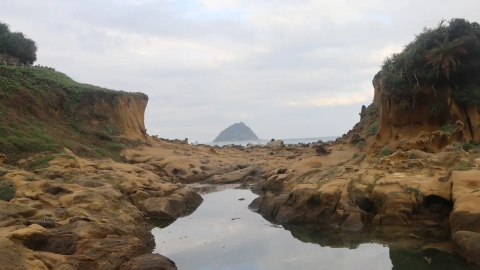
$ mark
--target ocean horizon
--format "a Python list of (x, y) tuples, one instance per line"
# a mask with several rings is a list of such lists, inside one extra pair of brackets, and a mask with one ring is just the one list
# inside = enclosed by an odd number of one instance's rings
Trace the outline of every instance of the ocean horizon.
[[(299, 138), (295, 138), (279, 139), (277, 140), (281, 140), (287, 145), (295, 145), (301, 143), (305, 144), (317, 142), (317, 141), (321, 140), (325, 142), (329, 141), (333, 141), (339, 137), (341, 136), (327, 136), (325, 137), (317, 137)], [(246, 146), (247, 144), (264, 145), (265, 145), (272, 140), (270, 139), (261, 139), (257, 140), (238, 141), (226, 142), (208, 142), (204, 143), (204, 144), (212, 146), (219, 146), (230, 145), (232, 144)]]

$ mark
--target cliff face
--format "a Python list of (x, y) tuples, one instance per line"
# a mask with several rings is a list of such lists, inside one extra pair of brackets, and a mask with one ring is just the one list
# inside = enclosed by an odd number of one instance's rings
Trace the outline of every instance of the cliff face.
[(0, 154), (6, 154), (11, 163), (18, 159), (28, 157), (32, 154), (45, 151), (56, 152), (66, 147), (76, 154), (92, 157), (108, 156), (114, 158), (120, 158), (119, 154), (122, 149), (136, 140), (145, 138), (146, 132), (144, 121), (144, 115), (149, 97), (141, 93), (132, 93), (111, 90), (90, 85), (78, 83), (61, 73), (49, 68), (12, 66), (0, 66), (0, 123)]
[[(146, 131), (144, 121), (144, 114), (148, 102), (148, 98), (146, 95), (139, 93), (125, 93), (112, 98), (115, 100), (110, 100), (103, 98), (96, 99), (93, 107), (95, 111), (107, 115), (107, 122), (117, 127), (121, 130), (122, 136), (131, 139), (143, 139), (146, 135)], [(93, 120), (93, 124), (99, 125), (102, 122)]]
[[(435, 88), (421, 87), (419, 91), (412, 97), (413, 105), (405, 109), (401, 100), (390, 95), (384, 88), (381, 75), (377, 75), (372, 82), (375, 90), (374, 103), (380, 110), (379, 123), (379, 128), (376, 137), (377, 141), (382, 142), (396, 143), (407, 148), (420, 148), (424, 150), (436, 150), (444, 147), (456, 141), (480, 141), (480, 108), (476, 105), (470, 105), (460, 104), (452, 98), (452, 90), (450, 86), (439, 87)], [(420, 147), (407, 144), (402, 145), (406, 140), (421, 139), (425, 147)]]

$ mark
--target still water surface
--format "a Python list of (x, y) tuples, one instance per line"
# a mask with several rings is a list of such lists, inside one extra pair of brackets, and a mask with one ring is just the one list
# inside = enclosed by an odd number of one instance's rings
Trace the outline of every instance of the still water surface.
[(187, 217), (179, 219), (165, 228), (155, 228), (152, 232), (156, 240), (156, 248), (154, 252), (167, 256), (174, 261), (179, 269), (330, 269), (469, 269), (450, 253), (441, 251), (450, 249), (448, 242), (448, 236), (434, 231), (417, 232), (414, 234), (432, 238), (426, 241), (411, 237), (412, 232), (404, 232), (393, 229), (389, 231), (379, 231), (375, 229), (353, 235), (335, 230), (328, 231), (310, 228), (290, 226), (285, 227), (273, 224), (266, 220), (260, 215), (249, 210), (247, 205), (257, 196), (248, 190), (228, 189), (202, 195), (204, 202), (194, 213)]

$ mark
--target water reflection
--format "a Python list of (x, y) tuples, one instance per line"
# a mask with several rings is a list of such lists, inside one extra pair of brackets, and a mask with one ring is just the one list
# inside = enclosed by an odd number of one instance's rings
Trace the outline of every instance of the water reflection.
[(257, 196), (247, 190), (230, 189), (204, 195), (204, 202), (192, 215), (178, 220), (166, 228), (156, 228), (152, 231), (156, 240), (156, 247), (155, 251), (168, 257), (175, 261), (179, 269), (465, 269), (465, 265), (459, 264), (450, 253), (443, 251), (449, 249), (448, 244), (441, 243), (439, 239), (444, 240), (443, 235), (431, 232), (426, 234), (433, 236), (424, 241), (408, 235), (412, 234), (416, 236), (424, 232), (406, 232), (395, 228), (389, 231), (372, 229), (356, 234), (348, 234), (338, 231), (328, 231), (290, 225), (284, 227), (273, 224), (248, 209), (248, 204)]

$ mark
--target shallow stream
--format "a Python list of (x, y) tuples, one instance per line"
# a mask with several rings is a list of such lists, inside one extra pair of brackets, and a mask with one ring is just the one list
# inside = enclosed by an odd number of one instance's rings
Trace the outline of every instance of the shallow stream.
[(248, 204), (258, 196), (248, 190), (236, 189), (227, 189), (202, 195), (204, 201), (194, 213), (187, 217), (181, 218), (164, 228), (158, 227), (152, 230), (156, 243), (155, 253), (159, 253), (172, 259), (180, 270), (187, 269), (337, 269), (469, 269), (463, 262), (451, 254), (451, 246), (448, 239), (449, 232), (436, 229), (374, 228), (368, 228), (359, 233), (346, 233), (335, 229), (276, 225), (266, 220), (259, 214), (248, 210)]

